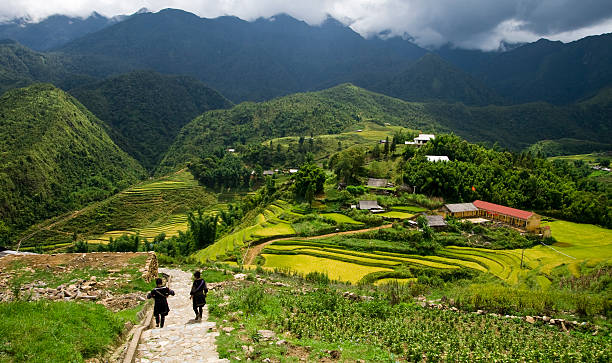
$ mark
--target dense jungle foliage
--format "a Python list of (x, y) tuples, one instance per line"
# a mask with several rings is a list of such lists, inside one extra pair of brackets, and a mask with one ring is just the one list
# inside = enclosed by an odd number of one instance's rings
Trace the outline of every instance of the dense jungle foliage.
[(103, 130), (101, 122), (72, 97), (50, 85), (39, 84), (26, 88), (9, 91), (0, 98), (0, 219), (15, 232), (42, 220), (69, 210), (74, 210), (94, 201), (101, 200), (134, 183), (145, 175), (141, 166), (118, 147)]

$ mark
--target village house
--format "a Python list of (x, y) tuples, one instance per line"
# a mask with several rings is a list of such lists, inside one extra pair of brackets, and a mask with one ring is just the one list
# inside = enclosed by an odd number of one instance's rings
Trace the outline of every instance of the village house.
[(434, 134), (419, 134), (419, 136), (414, 138), (413, 141), (405, 141), (404, 144), (407, 145), (415, 145), (419, 146), (423, 145), (429, 141), (436, 138)]
[(535, 213), (521, 210), (483, 201), (477, 200), (472, 203), (479, 210), (478, 215), (487, 218), (500, 221), (507, 224), (524, 229), (530, 232), (536, 232), (540, 230), (540, 225), (541, 217)]
[(432, 228), (437, 229), (441, 229), (446, 227), (447, 225), (446, 221), (445, 221), (443, 216), (437, 215), (425, 215), (426, 221), (427, 219), (427, 224)]
[(393, 184), (388, 182), (388, 179), (368, 178), (367, 187), (372, 188), (391, 188), (395, 186)]
[(440, 156), (430, 155), (426, 155), (427, 160), (430, 162), (447, 162), (451, 160), (447, 157), (449, 156)]
[(382, 208), (382, 207), (378, 205), (377, 201), (373, 200), (361, 200), (363, 201), (359, 201), (358, 208), (361, 210), (368, 210), (373, 213), (378, 213), (386, 211)]
[(419, 134), (419, 136), (415, 138), (414, 137), (414, 142), (419, 145), (422, 145), (433, 139), (435, 139), (435, 135), (433, 134)]
[(272, 170), (265, 170), (264, 172), (263, 170), (263, 175), (266, 176), (272, 176), (276, 173)]
[(458, 203), (456, 204), (446, 204), (439, 209), (439, 212), (445, 216), (443, 217), (449, 216), (449, 215), (456, 218), (477, 217), (479, 210), (473, 203)]

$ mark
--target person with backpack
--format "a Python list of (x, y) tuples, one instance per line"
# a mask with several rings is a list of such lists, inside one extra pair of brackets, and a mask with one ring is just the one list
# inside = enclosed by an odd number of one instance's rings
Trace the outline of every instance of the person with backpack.
[(147, 294), (147, 299), (153, 298), (155, 302), (153, 314), (154, 314), (156, 322), (156, 327), (163, 328), (165, 320), (165, 318), (170, 311), (167, 300), (167, 297), (171, 295), (174, 296), (175, 292), (167, 287), (163, 286), (163, 282), (161, 278), (156, 278), (156, 287)]
[(203, 307), (206, 303), (206, 296), (208, 289), (205, 282), (201, 277), (200, 271), (196, 271), (194, 274), (194, 280), (192, 286), (190, 294), (190, 298), (193, 302), (193, 309), (196, 315), (195, 320), (202, 320)]

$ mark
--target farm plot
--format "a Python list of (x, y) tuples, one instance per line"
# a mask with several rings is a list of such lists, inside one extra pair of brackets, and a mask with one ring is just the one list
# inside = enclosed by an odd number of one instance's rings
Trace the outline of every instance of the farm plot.
[(223, 237), (210, 246), (195, 253), (194, 257), (200, 261), (215, 261), (221, 256), (227, 256), (232, 254), (236, 250), (246, 246), (253, 242), (261, 239), (295, 234), (295, 230), (291, 227), (290, 220), (281, 219), (291, 215), (300, 216), (289, 210), (290, 205), (281, 201), (277, 201), (269, 206), (261, 213), (255, 217), (254, 225), (242, 229)]
[(405, 212), (401, 211), (395, 211), (393, 210), (391, 211), (379, 214), (380, 216), (384, 218), (395, 219), (407, 219), (412, 218), (415, 214)]
[(331, 280), (345, 281), (355, 283), (368, 274), (381, 271), (392, 271), (392, 268), (358, 265), (353, 263), (306, 255), (288, 255), (262, 254), (266, 261), (265, 267), (277, 269), (288, 269), (304, 275), (313, 272), (317, 272), (326, 273)]
[(322, 213), (321, 216), (332, 220), (339, 224), (364, 225), (362, 224), (364, 223), (355, 220), (343, 214), (339, 213)]

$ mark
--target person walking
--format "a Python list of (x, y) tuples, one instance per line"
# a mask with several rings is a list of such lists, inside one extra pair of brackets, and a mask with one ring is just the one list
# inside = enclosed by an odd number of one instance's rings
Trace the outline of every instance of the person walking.
[(206, 303), (206, 296), (208, 289), (205, 282), (201, 277), (200, 271), (196, 271), (194, 274), (194, 279), (192, 287), (190, 294), (190, 298), (193, 302), (193, 309), (196, 315), (195, 320), (202, 320), (203, 307)]
[(153, 298), (155, 302), (154, 305), (154, 314), (156, 322), (156, 327), (163, 328), (165, 320), (165, 318), (170, 311), (167, 300), (167, 297), (171, 295), (175, 295), (174, 291), (171, 290), (167, 287), (163, 286), (163, 282), (161, 278), (156, 278), (156, 287), (147, 294), (147, 299)]

